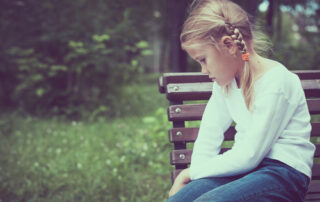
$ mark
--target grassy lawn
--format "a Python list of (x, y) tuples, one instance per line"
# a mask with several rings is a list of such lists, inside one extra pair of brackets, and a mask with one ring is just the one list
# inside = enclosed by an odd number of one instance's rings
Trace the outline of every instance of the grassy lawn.
[[(137, 92), (144, 94), (127, 100), (138, 103), (144, 113), (137, 116), (133, 115), (121, 118), (113, 119), (100, 118), (95, 121), (71, 121), (61, 120), (57, 117), (45, 120), (40, 118), (10, 114), (3, 114), (0, 118), (0, 197), (1, 201), (144, 201), (165, 201), (171, 185), (170, 174), (172, 167), (169, 163), (169, 153), (172, 147), (168, 141), (167, 130), (172, 126), (167, 120), (165, 96), (159, 94), (155, 82), (151, 85), (145, 85), (129, 86), (124, 90), (128, 93)], [(130, 107), (136, 107), (134, 102)]]

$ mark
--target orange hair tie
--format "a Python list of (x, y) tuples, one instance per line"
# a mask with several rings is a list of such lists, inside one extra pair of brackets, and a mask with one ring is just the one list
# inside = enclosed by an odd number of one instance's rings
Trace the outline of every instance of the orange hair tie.
[(248, 61), (249, 59), (249, 53), (246, 53), (242, 54), (242, 60)]

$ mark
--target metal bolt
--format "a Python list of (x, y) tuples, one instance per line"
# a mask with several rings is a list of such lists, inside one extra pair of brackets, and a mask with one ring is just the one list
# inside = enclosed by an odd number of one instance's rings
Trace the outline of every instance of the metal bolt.
[(182, 134), (181, 130), (180, 132), (179, 130), (176, 134), (177, 136), (181, 136)]
[(180, 154), (179, 157), (181, 159), (185, 159), (185, 154)]
[(181, 111), (181, 107), (180, 109), (179, 107), (175, 109), (176, 114), (177, 113), (180, 113)]
[(178, 86), (174, 86), (174, 91), (178, 91), (179, 89), (179, 87)]

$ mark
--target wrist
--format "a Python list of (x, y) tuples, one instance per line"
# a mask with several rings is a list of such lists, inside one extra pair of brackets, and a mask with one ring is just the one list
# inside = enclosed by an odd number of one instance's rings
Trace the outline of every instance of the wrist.
[(182, 171), (183, 173), (183, 177), (184, 175), (183, 180), (184, 178), (183, 182), (186, 183), (190, 182), (191, 181), (190, 176), (190, 170), (189, 172), (190, 168), (187, 168)]

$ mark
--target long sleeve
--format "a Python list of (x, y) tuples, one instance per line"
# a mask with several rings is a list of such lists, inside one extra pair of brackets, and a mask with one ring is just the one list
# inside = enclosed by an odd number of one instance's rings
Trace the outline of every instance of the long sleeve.
[(221, 90), (215, 81), (212, 89), (212, 94), (207, 104), (203, 114), (199, 129), (198, 136), (194, 144), (190, 167), (192, 175), (196, 175), (192, 173), (198, 172), (197, 165), (201, 165), (205, 161), (219, 154), (220, 149), (222, 143), (224, 139), (224, 133), (230, 126), (232, 122), (232, 119), (228, 111), (225, 101), (222, 97)]
[[(196, 150), (196, 157), (200, 159), (192, 162), (190, 168), (190, 176), (191, 180), (206, 177), (216, 177), (231, 176), (245, 173), (251, 170), (257, 166), (270, 150), (272, 146), (279, 137), (292, 116), (297, 107), (297, 103), (291, 103), (282, 92), (260, 92), (260, 94), (256, 96), (254, 103), (254, 110), (250, 117), (245, 132), (237, 134), (238, 137), (231, 149), (223, 153), (218, 155), (210, 155), (202, 150), (210, 148), (207, 144), (213, 144), (214, 152), (216, 153), (218, 149), (217, 144), (220, 144), (221, 140), (221, 134), (222, 129), (212, 122), (216, 121), (223, 114), (216, 114), (211, 116), (206, 114), (208, 119), (213, 118), (210, 122), (216, 126), (211, 126), (213, 134), (209, 133), (208, 128), (209, 120), (206, 120), (203, 125), (206, 129), (200, 135), (208, 135), (209, 137), (201, 139), (199, 142), (205, 146), (199, 152), (201, 145), (197, 145)], [(213, 104), (212, 108), (217, 108), (219, 107), (218, 113), (223, 113), (223, 108), (220, 108), (220, 104)], [(210, 113), (214, 109), (208, 108), (211, 110), (206, 113)], [(213, 129), (219, 133), (215, 134)], [(205, 145), (204, 141), (209, 141)], [(214, 141), (219, 141), (216, 143), (211, 143)], [(201, 158), (197, 157), (201, 154)]]

